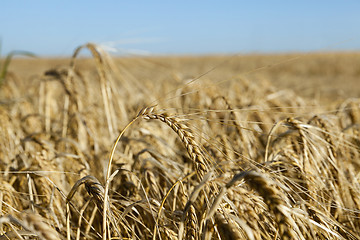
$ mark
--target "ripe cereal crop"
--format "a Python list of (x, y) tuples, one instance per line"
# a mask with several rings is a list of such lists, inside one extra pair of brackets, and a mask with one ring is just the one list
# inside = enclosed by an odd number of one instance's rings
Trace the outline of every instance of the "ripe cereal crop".
[[(99, 46), (89, 43), (77, 48), (71, 59), (13, 59), (0, 88), (0, 182), (0, 239), (190, 239), (199, 240), (222, 239), (360, 239), (360, 134), (360, 103), (359, 72), (360, 53), (312, 53), (308, 54), (181, 57), (134, 57), (112, 58)], [(85, 50), (90, 51), (92, 58), (80, 58), (79, 54)]]

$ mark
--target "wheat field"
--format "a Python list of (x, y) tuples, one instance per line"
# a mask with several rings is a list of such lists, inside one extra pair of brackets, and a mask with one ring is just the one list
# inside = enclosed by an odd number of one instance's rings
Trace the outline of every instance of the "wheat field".
[[(360, 239), (360, 118), (359, 53), (323, 53), (301, 54), (188, 57), (112, 58), (97, 45), (87, 44), (76, 49), (70, 59), (14, 59), (0, 90), (0, 172), (0, 239), (226, 239)], [(79, 58), (81, 51), (91, 52), (91, 58)]]

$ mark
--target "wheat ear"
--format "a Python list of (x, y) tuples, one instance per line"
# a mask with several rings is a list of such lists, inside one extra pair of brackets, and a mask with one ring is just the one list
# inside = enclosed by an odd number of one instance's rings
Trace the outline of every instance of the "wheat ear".
[[(250, 187), (258, 192), (264, 199), (264, 201), (268, 206), (270, 210), (274, 215), (279, 228), (279, 234), (282, 240), (292, 239), (296, 238), (290, 226), (293, 221), (291, 217), (287, 212), (286, 202), (284, 202), (285, 196), (273, 185), (271, 180), (264, 176), (264, 175), (254, 171), (250, 171), (248, 172), (242, 173), (238, 176), (243, 176), (245, 180)], [(234, 179), (237, 177), (235, 175)]]
[(116, 225), (115, 217), (111, 209), (109, 197), (106, 198), (106, 202), (104, 199), (104, 188), (102, 185), (94, 176), (88, 175), (78, 180), (74, 185), (68, 195), (66, 201), (67, 203), (70, 202), (74, 195), (80, 185), (84, 184), (87, 191), (92, 198), (96, 205), (99, 209), (102, 214), (104, 205), (106, 205), (108, 210), (108, 214), (107, 214), (116, 232), (120, 235), (120, 234)]
[(144, 113), (138, 113), (143, 118), (147, 120), (159, 120), (167, 125), (179, 136), (195, 166), (198, 178), (202, 179), (207, 172), (208, 171), (208, 167), (202, 154), (199, 146), (196, 142), (193, 134), (190, 128), (189, 128), (184, 124), (180, 123), (173, 117), (169, 117), (163, 114), (156, 114), (148, 113), (144, 111)]

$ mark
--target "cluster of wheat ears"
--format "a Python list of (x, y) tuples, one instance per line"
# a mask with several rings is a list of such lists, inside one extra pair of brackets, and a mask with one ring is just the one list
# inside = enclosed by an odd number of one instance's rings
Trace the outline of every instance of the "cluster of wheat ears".
[[(98, 46), (90, 43), (76, 49), (69, 65), (50, 69), (27, 84), (10, 73), (1, 88), (0, 123), (0, 239), (197, 239), (360, 239), (360, 138), (360, 99), (348, 99), (332, 111), (304, 100), (288, 90), (277, 90), (265, 81), (253, 81), (239, 77), (231, 81), (209, 81), (205, 76), (187, 81), (163, 81), (134, 79), (125, 69), (115, 65), (108, 55)], [(77, 57), (82, 48), (90, 50), (97, 70), (81, 71), (77, 68)]]

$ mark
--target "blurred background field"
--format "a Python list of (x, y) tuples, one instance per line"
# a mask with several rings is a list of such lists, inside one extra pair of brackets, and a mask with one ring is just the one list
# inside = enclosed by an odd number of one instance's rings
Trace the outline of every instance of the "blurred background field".
[[(315, 100), (324, 105), (338, 103), (347, 98), (360, 98), (360, 53), (356, 52), (335, 53), (281, 54), (264, 54), (201, 56), (135, 57), (114, 58), (115, 62), (136, 79), (140, 81), (158, 81), (156, 80), (179, 81), (191, 79), (208, 72), (203, 78), (218, 81), (227, 81), (239, 77), (265, 79), (269, 81), (278, 89), (290, 89), (300, 96)], [(31, 77), (38, 75), (48, 69), (67, 65), (70, 59), (47, 58), (31, 59), (21, 58), (23, 59), (14, 59), (9, 69), (12, 73), (31, 83)], [(80, 59), (78, 65), (80, 69), (90, 71), (95, 66), (92, 59)]]

